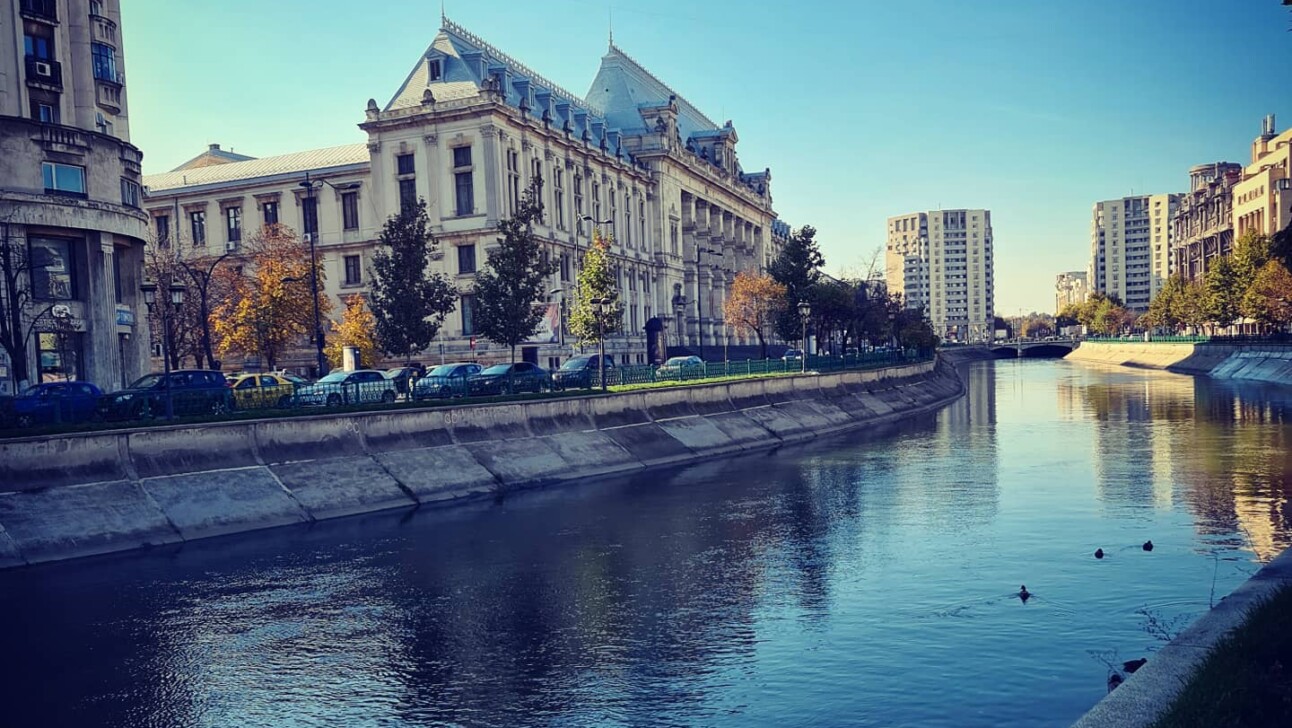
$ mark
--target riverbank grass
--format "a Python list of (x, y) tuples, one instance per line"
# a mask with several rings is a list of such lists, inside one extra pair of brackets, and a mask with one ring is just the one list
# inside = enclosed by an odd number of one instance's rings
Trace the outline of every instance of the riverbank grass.
[(1167, 712), (1153, 724), (1153, 728), (1188, 728), (1292, 726), (1292, 587), (1285, 587), (1267, 600), (1253, 608), (1246, 623), (1218, 642)]

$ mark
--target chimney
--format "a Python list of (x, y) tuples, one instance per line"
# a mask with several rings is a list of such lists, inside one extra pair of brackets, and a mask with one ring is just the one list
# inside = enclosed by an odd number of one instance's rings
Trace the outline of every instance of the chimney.
[(209, 151), (214, 152), (220, 152), (220, 144), (216, 143), (211, 143), (213, 144), (209, 144)]

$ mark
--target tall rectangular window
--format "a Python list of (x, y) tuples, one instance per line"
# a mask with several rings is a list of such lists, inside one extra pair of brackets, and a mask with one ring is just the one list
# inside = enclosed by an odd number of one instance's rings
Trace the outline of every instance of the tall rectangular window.
[(455, 168), (468, 167), (472, 165), (472, 151), (470, 146), (464, 146), (462, 147), (457, 147), (453, 149), (453, 162)]
[(639, 241), (643, 250), (649, 250), (647, 235), (647, 226), (645, 206), (644, 201), (639, 201), (638, 212), (639, 212), (638, 219), (640, 227), (640, 236)]
[(558, 167), (553, 171), (553, 206), (555, 213), (555, 223), (557, 228), (562, 230), (565, 229), (564, 203), (564, 171)]
[(138, 183), (129, 179), (121, 178), (120, 182), (122, 201), (123, 205), (136, 208), (140, 207), (140, 196), (141, 189)]
[(413, 179), (401, 179), (399, 182), (399, 190), (400, 210), (401, 214), (412, 211), (417, 206), (417, 200), (416, 181)]
[(465, 294), (461, 296), (459, 310), (461, 315), (462, 333), (465, 336), (473, 336), (476, 332), (474, 321), (475, 315), (475, 294)]
[(509, 149), (506, 154), (508, 182), (508, 192), (509, 210), (513, 213), (518, 209), (520, 198), (520, 179), (518, 163), (519, 157), (518, 153), (513, 149)]
[(275, 225), (279, 223), (278, 204), (276, 201), (265, 201), (262, 205), (263, 224), (267, 226), (271, 225)]
[(596, 222), (602, 220), (601, 211), (601, 205), (600, 184), (596, 182), (592, 182), (592, 216)]
[(169, 245), (170, 223), (170, 219), (169, 215), (157, 215), (155, 219), (156, 235), (159, 245), (164, 246)]
[(354, 230), (359, 228), (359, 219), (358, 192), (346, 192), (341, 195), (343, 218), (343, 226), (345, 230)]
[(413, 154), (400, 154), (396, 156), (397, 168), (397, 174), (402, 175), (415, 174), (415, 158)]
[(226, 225), (226, 240), (231, 243), (241, 242), (241, 207), (230, 207), (225, 209)]
[(633, 241), (632, 215), (631, 200), (629, 196), (625, 194), (625, 222), (624, 226), (625, 238), (625, 242), (628, 247), (633, 247)]
[(24, 36), (24, 51), (26, 56), (39, 60), (49, 62), (55, 58), (53, 37), (44, 34), (48, 32), (42, 28), (40, 31), (28, 30)]
[(583, 177), (579, 174), (575, 174), (573, 180), (576, 226), (584, 213), (584, 204)]
[(58, 238), (30, 238), (30, 261), (33, 297), (39, 300), (69, 300), (77, 297), (77, 285), (72, 241)]
[(469, 245), (462, 245), (457, 247), (458, 255), (458, 274), (470, 274), (476, 272), (476, 247), (473, 243)]
[(349, 286), (356, 286), (361, 284), (361, 260), (360, 255), (347, 255), (343, 257), (344, 269), (344, 285)]
[(80, 166), (49, 162), (43, 162), (42, 169), (45, 193), (78, 196), (86, 196), (85, 168)]
[[(302, 223), (304, 232), (308, 235), (316, 236), (318, 231), (317, 198), (310, 196), (302, 199)], [(317, 238), (314, 238), (314, 243), (318, 242)]]
[(115, 83), (119, 82), (115, 60), (115, 52), (113, 48), (107, 45), (98, 42), (92, 44), (93, 76), (97, 79)]
[(468, 171), (455, 173), (456, 214), (460, 216), (472, 215), (474, 211), (473, 188), (473, 173)]
[(191, 233), (192, 245), (199, 246), (205, 245), (206, 240), (205, 221), (205, 211), (192, 211), (190, 215)]

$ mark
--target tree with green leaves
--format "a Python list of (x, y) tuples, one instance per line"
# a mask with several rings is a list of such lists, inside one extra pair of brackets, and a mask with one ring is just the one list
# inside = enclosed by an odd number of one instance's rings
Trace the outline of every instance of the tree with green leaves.
[(775, 281), (785, 287), (787, 304), (777, 317), (775, 328), (777, 334), (783, 341), (795, 341), (801, 337), (802, 325), (797, 306), (800, 301), (811, 301), (812, 288), (821, 277), (820, 269), (824, 264), (824, 259), (815, 240), (816, 231), (813, 227), (806, 225), (790, 235), (782, 251), (769, 267), (768, 272)]
[(545, 298), (545, 284), (554, 271), (554, 265), (543, 257), (540, 243), (533, 231), (533, 223), (542, 218), (543, 206), (540, 196), (542, 181), (537, 176), (522, 198), (514, 215), (497, 223), (501, 236), (496, 247), (488, 253), (487, 264), (477, 275), (475, 284), (477, 328), (485, 338), (509, 348), (514, 363), (516, 346), (535, 335), (543, 316), (543, 311), (535, 305)]
[(1150, 303), (1149, 309), (1142, 320), (1147, 325), (1175, 330), (1183, 324), (1181, 314), (1184, 298), (1188, 293), (1188, 285), (1180, 275), (1170, 277), (1153, 298)]
[(1278, 259), (1271, 259), (1258, 271), (1251, 286), (1247, 290), (1242, 301), (1243, 313), (1268, 329), (1281, 330), (1292, 324), (1292, 274)]
[(1245, 290), (1239, 269), (1235, 265), (1231, 255), (1215, 259), (1203, 280), (1205, 294), (1203, 305), (1207, 320), (1216, 327), (1229, 327), (1241, 316), (1240, 306)]
[[(568, 323), (568, 331), (583, 345), (594, 345), (600, 343), (602, 336), (617, 333), (622, 330), (623, 316), (623, 303), (618, 298), (609, 250), (612, 239), (604, 236), (597, 227), (594, 231), (593, 241), (583, 256), (581, 269), (578, 275), (578, 285)], [(616, 304), (600, 312), (590, 301), (614, 297)]]
[(375, 321), (375, 330), (380, 349), (392, 356), (398, 356), (409, 362), (416, 353), (427, 349), (440, 330), (447, 315), (456, 308), (456, 290), (446, 276), (429, 268), (430, 258), (439, 244), (430, 231), (425, 201), (419, 199), (417, 204), (408, 207), (398, 215), (388, 219), (379, 235), (371, 267), (372, 287), (370, 309)]

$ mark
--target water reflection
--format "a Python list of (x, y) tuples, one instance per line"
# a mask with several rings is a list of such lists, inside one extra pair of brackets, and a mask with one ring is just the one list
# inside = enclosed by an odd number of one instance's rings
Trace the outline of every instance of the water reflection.
[[(1141, 608), (1176, 617), (1205, 610), (1213, 576), (1221, 594), (1246, 578), (1253, 553), (1265, 559), (1288, 542), (1286, 423), (1292, 400), (1287, 390), (1229, 385), (1168, 375), (1025, 360), (972, 367), (968, 396), (946, 409), (889, 428), (805, 446), (448, 510), (365, 517), (97, 560), (0, 574), (0, 624), (0, 651), (22, 668), (0, 683), (0, 724), (56, 726), (513, 725), (836, 725), (1005, 726), (1066, 725), (1103, 694), (1106, 674), (1090, 651), (1145, 655), (1157, 646), (1141, 629)], [(1016, 595), (1022, 582), (1036, 595), (1023, 604)], [(1150, 537), (1158, 547), (1149, 555), (1138, 546)]]

